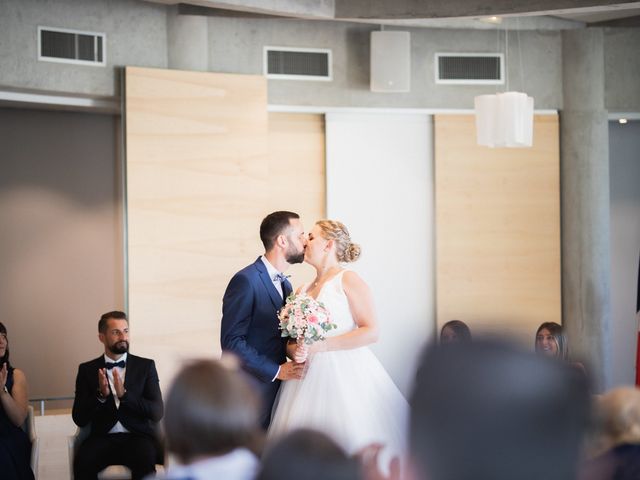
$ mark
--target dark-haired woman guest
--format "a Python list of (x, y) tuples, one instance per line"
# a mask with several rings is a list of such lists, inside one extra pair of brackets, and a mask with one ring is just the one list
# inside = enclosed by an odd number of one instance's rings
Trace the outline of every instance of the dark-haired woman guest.
[(256, 437), (262, 434), (259, 425), (259, 399), (240, 370), (224, 361), (198, 360), (186, 366), (179, 372), (170, 389), (166, 403), (164, 422), (168, 451), (177, 458), (179, 464), (172, 464), (164, 475), (158, 475), (156, 479), (175, 480), (208, 480), (212, 479), (231, 480), (254, 480), (258, 467), (258, 459), (252, 451), (256, 446)]
[(470, 344), (472, 339), (469, 327), (463, 322), (459, 320), (451, 320), (444, 324), (440, 333), (440, 344), (444, 345), (451, 344)]
[(540, 325), (536, 332), (535, 345), (535, 351), (539, 354), (560, 359), (566, 361), (572, 366), (586, 374), (585, 368), (580, 362), (569, 362), (569, 353), (568, 342), (562, 326), (554, 322), (545, 322)]
[(301, 429), (292, 431), (281, 437), (267, 450), (262, 459), (261, 469), (255, 480), (358, 480), (362, 477), (361, 468), (357, 460), (348, 456), (344, 450), (332, 439), (324, 433), (308, 429)]
[(31, 444), (27, 434), (20, 428), (27, 416), (28, 408), (28, 388), (26, 378), (22, 371), (11, 366), (9, 359), (9, 351), (7, 331), (5, 326), (0, 322), (0, 477), (4, 480), (34, 480), (34, 475), (30, 466)]

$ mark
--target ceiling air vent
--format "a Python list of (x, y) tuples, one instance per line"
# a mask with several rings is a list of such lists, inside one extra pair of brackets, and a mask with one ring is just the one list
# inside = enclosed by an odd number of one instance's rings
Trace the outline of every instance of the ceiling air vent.
[(38, 60), (56, 62), (100, 66), (106, 66), (105, 41), (106, 35), (102, 33), (89, 32), (39, 26), (38, 29)]
[(264, 74), (270, 79), (305, 80), (328, 81), (332, 81), (331, 54), (331, 49), (292, 48), (286, 47), (267, 47), (264, 47)]
[(504, 58), (503, 54), (481, 53), (436, 53), (435, 58), (436, 84), (504, 84)]

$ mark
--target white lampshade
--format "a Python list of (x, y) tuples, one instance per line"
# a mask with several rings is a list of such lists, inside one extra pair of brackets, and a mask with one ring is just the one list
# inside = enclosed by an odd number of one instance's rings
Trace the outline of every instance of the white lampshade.
[(533, 140), (533, 111), (534, 103), (533, 98), (519, 92), (507, 92), (491, 95), (483, 95), (475, 97), (474, 103), (476, 119), (477, 141), (479, 145), (494, 147), (531, 147)]

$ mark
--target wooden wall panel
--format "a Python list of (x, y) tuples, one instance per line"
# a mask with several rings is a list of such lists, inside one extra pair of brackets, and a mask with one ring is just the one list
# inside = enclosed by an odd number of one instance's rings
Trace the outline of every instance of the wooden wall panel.
[(535, 116), (534, 147), (525, 149), (493, 149), (477, 146), (473, 116), (437, 115), (435, 119), (435, 142), (437, 321), (439, 329), (449, 319), (459, 319), (468, 323), (472, 329), (509, 334), (532, 347), (536, 328), (543, 321), (561, 322), (559, 138), (557, 116)]
[[(320, 115), (267, 114), (266, 81), (260, 76), (203, 73), (153, 69), (126, 68), (126, 107), (129, 312), (131, 320), (132, 352), (156, 359), (163, 387), (167, 385), (183, 359), (198, 356), (218, 356), (222, 297), (231, 276), (263, 252), (259, 237), (259, 223), (266, 214), (276, 209), (288, 209), (300, 212), (307, 226), (325, 215), (324, 122)], [(312, 271), (307, 265), (292, 267), (293, 283), (298, 284), (311, 279)]]
[(127, 67), (126, 72), (126, 120), (129, 306), (133, 352), (156, 359), (163, 386), (172, 377), (182, 357), (218, 355), (222, 294), (232, 274), (255, 258), (260, 249), (258, 226), (268, 202), (268, 135), (266, 103), (266, 80), (260, 76), (203, 73)]
[[(269, 198), (267, 211), (284, 210), (291, 210), (299, 213), (306, 231), (310, 231), (316, 220), (326, 218), (325, 130), (324, 115), (315, 114), (280, 113), (269, 113), (269, 147), (268, 184)], [(288, 272), (295, 287), (314, 278), (314, 270), (307, 265), (293, 265)]]

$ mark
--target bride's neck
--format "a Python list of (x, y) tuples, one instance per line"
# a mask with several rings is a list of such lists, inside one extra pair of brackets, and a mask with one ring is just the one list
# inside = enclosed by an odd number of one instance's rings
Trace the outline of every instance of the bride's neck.
[(316, 267), (316, 284), (320, 282), (323, 279), (330, 275), (336, 270), (340, 268), (340, 264), (336, 261), (329, 261), (317, 266)]

